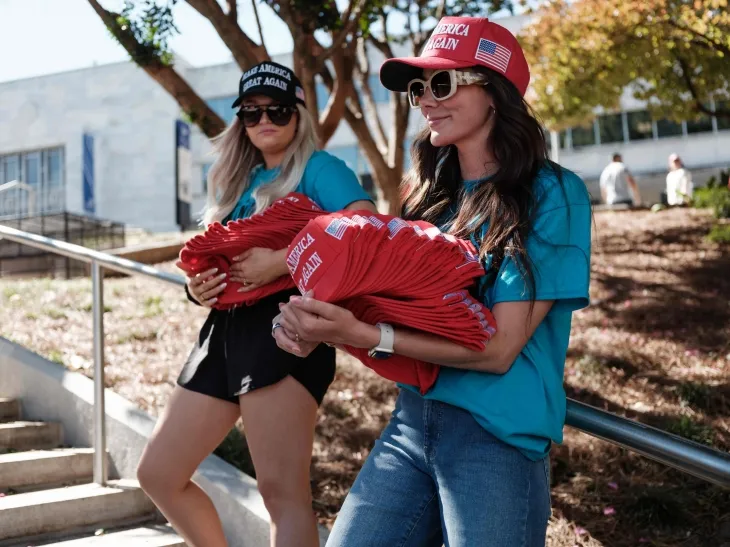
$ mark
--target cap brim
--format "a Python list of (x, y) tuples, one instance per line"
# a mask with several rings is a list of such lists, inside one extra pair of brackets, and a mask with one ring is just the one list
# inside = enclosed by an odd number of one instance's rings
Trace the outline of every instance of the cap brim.
[(269, 97), (283, 105), (293, 105), (299, 102), (298, 99), (285, 91), (274, 88), (271, 86), (259, 86), (251, 88), (237, 98), (233, 103), (231, 107), (234, 108), (238, 107), (246, 97), (261, 95)]
[(407, 57), (405, 58), (395, 58), (386, 60), (380, 68), (380, 80), (384, 87), (392, 91), (401, 92), (407, 91), (408, 83), (415, 78), (421, 78), (423, 70), (430, 69), (434, 70), (445, 69), (457, 69), (475, 65), (464, 61), (447, 59), (436, 57)]

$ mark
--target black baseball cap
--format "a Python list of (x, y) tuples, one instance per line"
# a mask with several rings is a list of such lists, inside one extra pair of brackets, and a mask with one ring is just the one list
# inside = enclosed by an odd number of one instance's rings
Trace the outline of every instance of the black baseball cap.
[(305, 94), (300, 81), (291, 69), (274, 62), (268, 61), (257, 64), (242, 74), (239, 86), (239, 95), (232, 105), (233, 109), (238, 107), (247, 96), (263, 95), (271, 98), (284, 105), (293, 105), (297, 103), (305, 105)]

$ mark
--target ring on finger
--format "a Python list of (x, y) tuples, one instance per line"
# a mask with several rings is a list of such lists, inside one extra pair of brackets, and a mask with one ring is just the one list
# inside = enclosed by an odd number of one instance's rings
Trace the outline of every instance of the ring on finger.
[(283, 328), (281, 324), (282, 323), (277, 322), (272, 325), (271, 334), (273, 336), (275, 336), (275, 332), (277, 328)]
[(296, 342), (300, 342), (300, 335), (297, 333), (295, 333), (295, 340)]

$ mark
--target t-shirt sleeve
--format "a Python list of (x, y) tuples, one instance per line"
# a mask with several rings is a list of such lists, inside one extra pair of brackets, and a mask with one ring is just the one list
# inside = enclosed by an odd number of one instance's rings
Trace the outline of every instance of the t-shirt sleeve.
[(305, 191), (310, 197), (326, 211), (332, 212), (341, 210), (354, 202), (363, 200), (372, 201), (371, 197), (363, 188), (354, 172), (340, 159), (328, 154), (323, 154), (318, 164), (313, 166), (313, 171), (306, 182)]
[[(555, 300), (554, 308), (563, 311), (573, 311), (587, 306), (589, 302), (591, 235), (591, 208), (589, 198), (578, 188), (569, 188), (577, 184), (574, 180), (569, 182), (566, 175), (565, 197), (548, 196), (538, 207), (533, 227), (526, 241), (526, 248), (535, 282), (535, 300)], [(530, 288), (515, 260), (506, 256), (501, 266), (494, 288), (493, 305), (499, 302), (531, 300)], [(577, 176), (569, 174), (582, 185), (582, 181)], [(550, 192), (560, 191), (559, 186)]]

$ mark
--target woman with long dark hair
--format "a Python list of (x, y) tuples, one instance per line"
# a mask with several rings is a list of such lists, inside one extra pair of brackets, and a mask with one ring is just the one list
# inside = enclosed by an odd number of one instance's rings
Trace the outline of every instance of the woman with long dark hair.
[(549, 161), (543, 131), (523, 98), (529, 81), (529, 70), (521, 48), (511, 32), (483, 18), (446, 17), (438, 24), (420, 57), (388, 60), (381, 69), (381, 81), (390, 90), (407, 92), (412, 106), (420, 109), (427, 126), (412, 145), (412, 167), (404, 182), (405, 218), (426, 220), (457, 236), (474, 240), (487, 272), (474, 291), (495, 316), (498, 330), (482, 352), (470, 350), (438, 337), (399, 328), (361, 323), (348, 310), (308, 297), (294, 297), (282, 309), (273, 333), (280, 347), (304, 356), (321, 341), (378, 350), (372, 353), (384, 358), (393, 353), (443, 365), (435, 386), (423, 396), (408, 386), (402, 386), (393, 415), (362, 469), (339, 514), (328, 543), (334, 547), (393, 546), (535, 547), (544, 545), (550, 509), (548, 453), (552, 442), (561, 442), (565, 413), (565, 396), (562, 381), (573, 311), (588, 305), (591, 211), (588, 194), (581, 178)]

